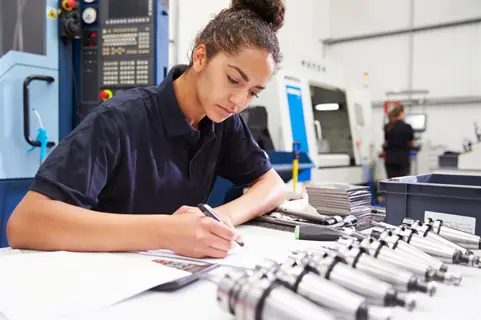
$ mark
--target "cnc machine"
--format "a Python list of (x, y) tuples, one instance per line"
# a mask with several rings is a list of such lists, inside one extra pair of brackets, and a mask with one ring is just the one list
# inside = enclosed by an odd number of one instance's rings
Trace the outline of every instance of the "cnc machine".
[(435, 173), (448, 174), (478, 175), (481, 173), (481, 130), (475, 121), (474, 128), (476, 139), (474, 142), (470, 139), (466, 139), (464, 140), (461, 152), (446, 152), (440, 155), (438, 159), (439, 168), (435, 170)]
[(276, 151), (291, 151), (293, 141), (300, 142), (302, 151), (306, 152), (315, 165), (312, 170), (308, 170), (299, 177), (300, 181), (337, 182), (341, 183), (364, 184), (367, 180), (362, 164), (369, 161), (371, 140), (370, 135), (371, 103), (366, 89), (347, 88), (339, 81), (335, 81), (314, 68), (305, 68), (302, 63), (298, 65), (289, 65), (283, 71), (276, 74), (255, 104), (266, 106), (269, 118), (269, 129)]

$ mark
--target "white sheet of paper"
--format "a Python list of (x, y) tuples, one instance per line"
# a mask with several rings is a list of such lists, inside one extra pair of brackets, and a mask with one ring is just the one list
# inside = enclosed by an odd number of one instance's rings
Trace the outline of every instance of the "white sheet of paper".
[(41, 320), (45, 319), (54, 320), (65, 316), (106, 307), (127, 299), (163, 283), (174, 280), (190, 273), (165, 266), (153, 262), (127, 258), (108, 253), (89, 253), (51, 252), (21, 255), (9, 255), (0, 257), (0, 310), (9, 320), (28, 319)]
[[(137, 253), (158, 256), (169, 257), (176, 258), (174, 257), (186, 258), (185, 256), (179, 255), (173, 252), (173, 251), (162, 249), (159, 249), (155, 250), (141, 251)], [(237, 253), (242, 247), (235, 245), (236, 246), (229, 251), (229, 256)], [(196, 260), (203, 261), (203, 259), (198, 259), (192, 258), (192, 260)]]
[[(238, 231), (240, 231), (246, 246), (242, 247), (236, 245), (227, 257), (223, 259), (194, 259), (177, 255), (171, 251), (167, 250), (154, 250), (139, 252), (147, 255), (152, 255), (160, 257), (190, 261), (200, 263), (214, 263), (222, 265), (249, 268), (253, 268), (264, 259), (271, 259), (279, 262), (285, 259), (289, 255), (291, 250), (297, 250), (310, 248), (319, 246), (319, 242), (315, 241), (292, 241), (295, 237), (293, 232), (287, 232), (276, 230), (268, 229), (252, 226), (245, 225), (238, 227)], [(262, 228), (262, 234), (258, 231)]]
[(233, 249), (230, 250), (227, 257), (223, 259), (209, 258), (198, 259), (196, 258), (192, 258), (176, 254), (169, 250), (160, 249), (156, 250), (152, 250), (137, 252), (144, 255), (151, 255), (157, 257), (165, 258), (176, 259), (183, 261), (195, 263), (213, 263), (223, 265), (231, 265), (239, 267), (248, 267), (253, 266), (251, 262), (253, 257), (260, 255), (251, 253), (246, 249), (236, 244)]
[(22, 254), (22, 251), (17, 249), (5, 248), (0, 248), (0, 259), (3, 256), (17, 254)]
[(172, 259), (177, 259), (183, 261), (195, 263), (211, 263), (226, 266), (231, 266), (245, 268), (253, 268), (264, 259), (272, 259), (278, 261), (280, 261), (288, 256), (290, 248), (278, 243), (258, 243), (255, 251), (250, 248), (237, 246), (229, 252), (229, 254), (224, 259), (214, 258), (207, 258), (199, 259), (187, 257), (173, 253), (172, 251), (166, 250), (152, 250), (140, 252), (140, 254), (156, 256), (157, 257)]

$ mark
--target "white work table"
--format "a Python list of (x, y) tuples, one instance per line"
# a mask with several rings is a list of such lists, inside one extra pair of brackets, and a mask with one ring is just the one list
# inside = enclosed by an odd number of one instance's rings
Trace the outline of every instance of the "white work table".
[[(234, 319), (234, 317), (221, 310), (216, 301), (216, 284), (201, 280), (177, 292), (165, 293), (148, 291), (117, 304), (79, 317), (69, 317), (65, 320), (95, 319), (110, 320), (153, 319), (200, 319), (221, 320)], [(481, 270), (467, 267), (449, 265), (450, 270), (462, 274), (463, 278), (461, 285), (457, 287), (438, 284), (437, 294), (433, 297), (429, 297), (423, 294), (416, 294), (417, 302), (417, 307), (414, 311), (409, 312), (401, 308), (393, 308), (393, 320), (416, 319), (481, 319), (481, 313), (477, 308), (481, 294)], [(251, 226), (242, 226), (237, 228), (243, 236), (248, 252), (259, 257), (266, 255), (272, 257), (277, 253), (290, 249), (312, 248), (320, 244), (317, 242), (295, 240), (293, 233), (274, 230)], [(152, 257), (134, 253), (118, 253), (130, 259), (152, 259)], [(0, 254), (30, 254), (30, 252), (8, 249), (2, 249)], [(29, 307), (28, 301), (25, 301), (25, 308)], [(1, 314), (0, 320), (5, 320)]]

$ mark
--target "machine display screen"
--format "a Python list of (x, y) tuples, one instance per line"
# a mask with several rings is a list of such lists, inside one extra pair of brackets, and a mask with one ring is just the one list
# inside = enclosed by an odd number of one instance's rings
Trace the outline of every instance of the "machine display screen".
[(410, 124), (414, 131), (417, 132), (424, 132), (426, 129), (426, 114), (407, 114), (406, 117), (406, 123)]
[(109, 19), (118, 19), (136, 17), (148, 17), (149, 1), (117, 0), (109, 0)]

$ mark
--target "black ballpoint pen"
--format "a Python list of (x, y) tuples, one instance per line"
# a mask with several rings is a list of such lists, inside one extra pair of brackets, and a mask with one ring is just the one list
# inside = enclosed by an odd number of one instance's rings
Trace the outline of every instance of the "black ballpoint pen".
[[(219, 222), (222, 223), (224, 222), (218, 217), (210, 206), (206, 204), (200, 203), (197, 207), (207, 216), (214, 219)], [(236, 243), (240, 245), (242, 248), (244, 245), (245, 244), (241, 241), (236, 241)]]

